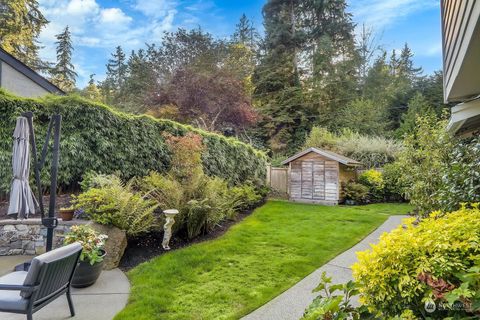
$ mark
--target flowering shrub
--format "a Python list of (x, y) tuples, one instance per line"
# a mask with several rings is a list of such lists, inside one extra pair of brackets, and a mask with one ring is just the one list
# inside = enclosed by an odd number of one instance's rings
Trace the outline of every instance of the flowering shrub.
[(92, 228), (88, 226), (84, 225), (76, 225), (71, 227), (70, 231), (66, 235), (64, 240), (64, 244), (69, 244), (73, 243), (78, 242), (82, 245), (83, 249), (80, 258), (81, 261), (87, 261), (92, 265), (102, 261), (104, 254), (103, 250), (105, 245), (105, 242), (108, 236), (103, 234), (99, 234)]
[[(353, 267), (353, 274), (358, 286), (361, 296), (361, 301), (369, 307), (371, 311), (383, 318), (393, 317), (399, 315), (406, 310), (410, 310), (416, 317), (425, 317), (425, 303), (432, 302), (450, 307), (456, 299), (466, 302), (471, 302), (474, 296), (479, 297), (478, 283), (471, 283), (471, 287), (476, 287), (477, 292), (470, 290), (460, 275), (464, 273), (477, 271), (472, 269), (480, 261), (480, 210), (478, 204), (469, 207), (463, 206), (460, 210), (443, 215), (436, 211), (416, 225), (415, 218), (405, 219), (405, 227), (401, 226), (389, 233), (382, 236), (379, 243), (372, 246), (372, 249), (358, 253), (358, 261)], [(449, 310), (437, 310), (429, 316), (436, 318), (442, 318), (453, 315), (460, 316), (470, 315), (471, 310)]]

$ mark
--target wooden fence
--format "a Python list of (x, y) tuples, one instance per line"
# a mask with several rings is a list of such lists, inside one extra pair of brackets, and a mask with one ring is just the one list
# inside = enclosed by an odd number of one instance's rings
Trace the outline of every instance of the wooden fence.
[(272, 189), (280, 193), (288, 194), (288, 168), (280, 168), (268, 166), (267, 169), (267, 186), (268, 186)]

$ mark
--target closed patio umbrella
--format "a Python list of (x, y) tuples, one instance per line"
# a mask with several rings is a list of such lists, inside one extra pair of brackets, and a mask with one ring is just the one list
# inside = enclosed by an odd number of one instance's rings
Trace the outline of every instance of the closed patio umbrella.
[(14, 137), (12, 158), (13, 176), (10, 194), (10, 199), (8, 211), (8, 215), (13, 216), (15, 219), (20, 218), (28, 218), (29, 214), (34, 214), (35, 212), (36, 201), (29, 185), (30, 159), (30, 137), (28, 123), (26, 117), (18, 117), (13, 136)]

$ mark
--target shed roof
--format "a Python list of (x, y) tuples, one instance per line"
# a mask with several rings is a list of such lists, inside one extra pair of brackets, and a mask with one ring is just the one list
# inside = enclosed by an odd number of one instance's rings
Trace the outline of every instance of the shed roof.
[(0, 47), (0, 60), (6, 63), (16, 70), (21, 73), (41, 87), (47, 91), (51, 93), (62, 94), (66, 94), (62, 90), (46, 79), (39, 74), (35, 71), (26, 65), (9, 53)]
[(285, 165), (311, 152), (313, 152), (325, 157), (343, 164), (349, 166), (356, 166), (361, 165), (361, 163), (357, 161), (352, 159), (335, 153), (330, 151), (325, 150), (312, 147), (298, 153), (287, 159), (282, 162), (282, 165)]

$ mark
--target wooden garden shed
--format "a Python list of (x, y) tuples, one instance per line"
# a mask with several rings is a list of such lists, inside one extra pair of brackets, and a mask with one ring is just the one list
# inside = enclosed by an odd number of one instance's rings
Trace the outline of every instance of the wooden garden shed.
[(309, 148), (289, 158), (282, 162), (283, 165), (288, 165), (288, 192), (290, 200), (295, 201), (335, 205), (342, 201), (341, 188), (341, 183), (356, 179), (356, 168), (362, 164), (360, 162), (326, 150), (315, 148)]

